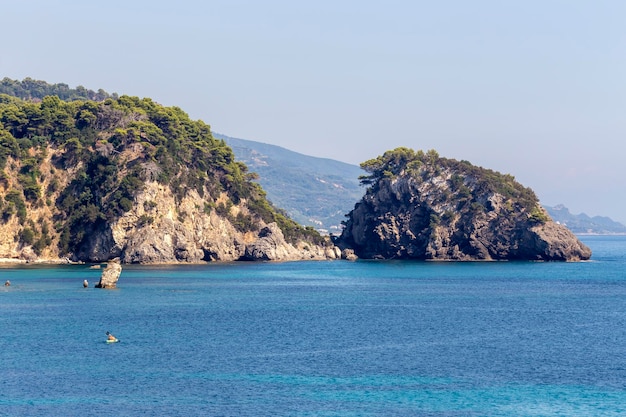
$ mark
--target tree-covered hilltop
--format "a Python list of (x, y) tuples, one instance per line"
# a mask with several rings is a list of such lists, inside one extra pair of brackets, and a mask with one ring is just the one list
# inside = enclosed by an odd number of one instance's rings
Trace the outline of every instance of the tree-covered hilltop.
[(12, 79), (5, 77), (0, 82), (0, 94), (5, 94), (26, 100), (41, 100), (47, 96), (55, 96), (65, 101), (86, 100), (102, 101), (108, 98), (119, 98), (116, 93), (110, 94), (102, 89), (95, 91), (86, 88), (82, 86), (78, 86), (70, 89), (69, 85), (62, 83), (50, 84), (41, 80), (35, 80), (28, 77), (21, 81)]
[(588, 259), (591, 253), (567, 228), (552, 221), (541, 206), (534, 192), (518, 183), (512, 176), (475, 166), (468, 162), (442, 158), (433, 149), (427, 152), (398, 148), (361, 164), (362, 169), (369, 174), (360, 177), (361, 183), (368, 186), (366, 194), (349, 214), (342, 234), (336, 241), (341, 248), (354, 250), (357, 256), (367, 258), (455, 260), (498, 259), (566, 260)]
[[(125, 96), (107, 98), (101, 101), (83, 100), (64, 101), (57, 96), (46, 96), (36, 102), (2, 94), (0, 100), (0, 227), (14, 230), (17, 248), (31, 247), (38, 256), (50, 251), (50, 245), (57, 245), (59, 256), (70, 256), (83, 260), (92, 258), (102, 245), (119, 246), (119, 242), (106, 243), (116, 232), (106, 231), (130, 211), (140, 213), (136, 226), (148, 227), (156, 221), (154, 209), (160, 201), (147, 200), (137, 212), (137, 198), (146, 188), (146, 184), (162, 184), (175, 198), (175, 221), (184, 223), (185, 216), (198, 217), (193, 208), (182, 212), (181, 203), (191, 194), (197, 196), (196, 209), (208, 216), (212, 214), (228, 221), (241, 234), (256, 232), (266, 224), (276, 222), (289, 242), (304, 240), (319, 244), (323, 240), (313, 229), (301, 227), (269, 204), (262, 189), (244, 164), (236, 162), (232, 151), (224, 142), (213, 137), (209, 126), (201, 121), (193, 121), (178, 107), (163, 107), (150, 99)], [(208, 253), (205, 258), (220, 257)]]
[(448, 187), (444, 197), (457, 202), (457, 210), (467, 206), (473, 210), (483, 210), (487, 208), (482, 206), (481, 195), (485, 193), (498, 193), (507, 198), (510, 203), (519, 205), (531, 217), (538, 222), (545, 222), (550, 218), (538, 208), (539, 201), (533, 190), (518, 183), (513, 176), (473, 165), (469, 162), (440, 157), (436, 150), (422, 151), (401, 147), (394, 150), (385, 152), (382, 156), (363, 162), (360, 167), (370, 174), (359, 177), (361, 184), (371, 186), (367, 191), (372, 193), (377, 191), (382, 179), (397, 177), (401, 175), (410, 176), (415, 182), (425, 181), (439, 174), (444, 170), (449, 170), (454, 173), (447, 179)]

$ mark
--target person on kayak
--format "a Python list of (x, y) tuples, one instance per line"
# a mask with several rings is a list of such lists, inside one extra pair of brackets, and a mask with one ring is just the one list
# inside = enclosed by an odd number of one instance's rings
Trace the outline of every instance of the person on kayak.
[(107, 331), (106, 333), (108, 340), (116, 340), (116, 337), (114, 335)]

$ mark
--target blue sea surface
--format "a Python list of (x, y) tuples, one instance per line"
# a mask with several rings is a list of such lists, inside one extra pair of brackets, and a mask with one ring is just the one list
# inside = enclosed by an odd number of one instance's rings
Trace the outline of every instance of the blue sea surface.
[[(0, 266), (0, 283), (10, 279), (12, 286), (0, 288), (0, 415), (5, 416), (138, 416), (626, 416), (626, 236), (590, 236), (581, 238), (595, 252), (591, 261), (576, 263), (526, 262), (447, 262), (355, 261), (211, 264), (199, 266), (125, 266), (116, 290), (93, 289), (101, 271), (84, 266)], [(105, 344), (105, 331), (112, 331), (122, 342)], [(90, 288), (82, 288), (83, 279), (90, 281)]]

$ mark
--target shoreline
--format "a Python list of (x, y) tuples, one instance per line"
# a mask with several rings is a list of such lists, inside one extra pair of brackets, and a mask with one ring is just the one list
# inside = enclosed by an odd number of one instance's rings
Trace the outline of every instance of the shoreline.
[(14, 264), (18, 265), (27, 264), (38, 264), (61, 265), (73, 265), (84, 264), (84, 262), (73, 262), (66, 258), (50, 259), (38, 259), (30, 260), (18, 258), (0, 258), (0, 264), (4, 264), (9, 265)]

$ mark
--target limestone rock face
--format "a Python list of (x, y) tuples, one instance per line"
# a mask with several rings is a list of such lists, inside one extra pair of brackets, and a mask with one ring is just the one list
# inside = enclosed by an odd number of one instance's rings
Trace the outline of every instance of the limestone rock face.
[(101, 288), (110, 289), (115, 288), (120, 275), (122, 271), (122, 267), (118, 259), (107, 263), (106, 268), (102, 272), (101, 278), (98, 284), (95, 285), (96, 288)]
[(357, 257), (353, 249), (344, 249), (341, 253), (341, 258), (344, 259), (351, 261), (354, 261), (358, 259), (358, 255)]
[[(146, 183), (146, 189), (136, 195), (134, 207), (114, 223), (93, 233), (80, 258), (96, 262), (102, 262), (118, 256), (122, 263), (194, 263), (214, 261), (257, 260), (285, 261), (289, 260), (324, 259), (338, 259), (341, 255), (339, 249), (332, 246), (328, 247), (302, 242), (294, 245), (286, 242), (282, 232), (276, 224), (263, 225), (258, 233), (249, 232), (245, 233), (239, 232), (228, 220), (212, 211), (206, 211), (197, 209), (204, 206), (204, 200), (195, 192), (188, 193), (181, 201), (176, 201), (169, 187), (154, 183)], [(245, 208), (233, 207), (232, 211), (243, 210)]]
[(433, 175), (400, 175), (394, 178), (383, 178), (363, 198), (349, 215), (344, 231), (336, 242), (342, 249), (352, 249), (359, 258), (383, 259), (466, 260), (549, 260), (572, 261), (590, 259), (591, 251), (567, 228), (552, 221), (545, 210), (537, 203), (530, 210), (511, 198), (489, 189), (476, 177), (470, 175), (460, 176), (455, 170), (438, 168)]
[(271, 223), (260, 231), (257, 238), (252, 242), (245, 246), (245, 252), (240, 260), (261, 261), (275, 261), (296, 260), (319, 259), (340, 259), (341, 255), (340, 250), (335, 247), (319, 247), (312, 245), (302, 243), (296, 247), (286, 242), (283, 233), (276, 223)]
[(286, 259), (290, 256), (290, 251), (287, 245), (282, 232), (276, 223), (271, 223), (260, 231), (257, 239), (253, 242), (247, 245), (245, 249), (245, 253), (242, 259), (251, 260), (255, 260), (272, 261)]

